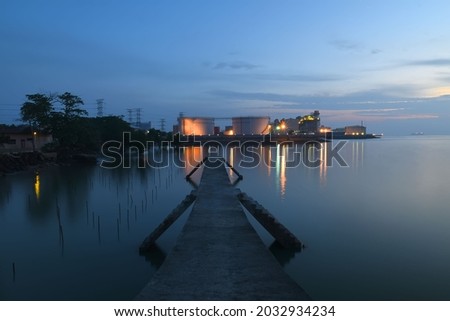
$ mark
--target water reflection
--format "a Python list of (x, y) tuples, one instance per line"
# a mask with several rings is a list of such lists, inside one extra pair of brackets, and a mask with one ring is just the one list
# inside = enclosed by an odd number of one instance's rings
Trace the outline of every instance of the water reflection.
[[(331, 153), (332, 143), (312, 143), (304, 144), (282, 143), (275, 146), (256, 146), (248, 144), (244, 144), (239, 147), (231, 146), (227, 146), (226, 148), (218, 147), (214, 149), (214, 155), (225, 158), (232, 166), (238, 169), (248, 169), (259, 172), (263, 175), (269, 177), (274, 173), (276, 180), (276, 188), (281, 196), (284, 197), (286, 193), (288, 184), (288, 171), (297, 168), (309, 169), (317, 173), (321, 185), (326, 185), (328, 168), (332, 165)], [(182, 163), (187, 163), (184, 170), (186, 175), (207, 155), (212, 152), (210, 147), (187, 147), (180, 150), (180, 158)], [(233, 173), (230, 168), (228, 172), (231, 178)], [(199, 184), (194, 179), (192, 183)]]
[[(4, 179), (1, 176), (0, 179), (0, 207), (9, 202), (10, 196), (11, 198), (12, 186), (10, 180)], [(2, 213), (1, 210), (0, 213)]]
[(364, 165), (364, 141), (353, 141), (351, 142), (352, 158), (352, 166), (357, 169), (358, 169)]
[(282, 266), (284, 266), (290, 262), (296, 255), (298, 252), (297, 250), (289, 249), (286, 248), (281, 245), (276, 241), (275, 241), (270, 245), (269, 249), (270, 251)]
[(151, 250), (152, 251), (145, 252), (144, 254), (140, 254), (145, 257), (146, 261), (150, 262), (152, 266), (156, 267), (154, 268), (159, 268), (162, 264), (166, 258), (166, 253), (156, 244), (154, 244)]
[(272, 152), (271, 148), (261, 146), (261, 153), (263, 156), (263, 163), (266, 164), (267, 171), (267, 175), (269, 176), (271, 175), (272, 165), (271, 167), (272, 161)]
[(286, 163), (287, 161), (286, 156), (288, 147), (287, 144), (279, 144), (278, 146), (277, 144), (276, 171), (278, 186), (278, 188), (282, 197), (284, 197), (286, 190)]
[[(301, 284), (314, 298), (325, 300), (363, 300), (448, 299), (450, 259), (448, 254), (450, 221), (448, 214), (449, 171), (445, 170), (450, 153), (450, 140), (383, 139), (383, 141), (349, 141), (339, 152), (350, 168), (341, 168), (333, 157), (333, 143), (324, 143), (307, 146), (265, 146), (246, 152), (237, 147), (224, 150), (225, 158), (243, 174), (242, 189), (263, 205), (309, 247), (298, 255), (278, 248), (269, 234), (261, 237), (289, 274)], [(201, 148), (187, 148), (174, 153), (178, 159), (188, 158), (188, 169), (171, 166), (106, 170), (98, 167), (53, 167), (1, 177), (0, 186), (0, 300), (130, 300), (141, 290), (171, 249), (188, 215), (183, 215), (158, 241), (158, 248), (145, 259), (137, 253), (139, 244), (192, 188), (183, 178), (204, 157)], [(249, 157), (260, 157), (262, 161), (254, 168), (239, 167), (244, 152)], [(310, 163), (320, 159), (317, 167), (305, 167), (304, 154)], [(301, 163), (292, 168), (297, 160), (295, 151), (301, 152)], [(418, 276), (424, 280), (420, 284), (413, 282)], [(13, 263), (17, 269), (17, 275), (12, 273)], [(412, 247), (419, 251), (403, 251)], [(418, 253), (427, 258), (418, 260)]]
[(40, 196), (40, 178), (39, 173), (37, 170), (35, 173), (35, 180), (34, 187), (36, 199), (39, 200)]
[(326, 185), (327, 174), (328, 166), (328, 151), (330, 147), (330, 143), (321, 143), (320, 154), (320, 159), (321, 163), (319, 169), (320, 181), (321, 185)]
[[(1, 283), (0, 300), (9, 299), (55, 300), (78, 299), (130, 300), (147, 282), (153, 271), (173, 244), (185, 218), (173, 225), (159, 241), (160, 251), (156, 251), (149, 256), (151, 265), (137, 254), (140, 242), (173, 210), (174, 200), (181, 200), (192, 189), (183, 179), (183, 169), (173, 166), (138, 168), (136, 162), (132, 168), (105, 169), (98, 166), (48, 166), (36, 172), (22, 172), (0, 178), (0, 238), (0, 256), (4, 262), (10, 262), (8, 271), (0, 263), (0, 277)], [(11, 262), (16, 262), (18, 272), (15, 284), (11, 279)], [(163, 155), (154, 158), (172, 157), (171, 152), (165, 151)]]
[(180, 157), (185, 165), (184, 168), (185, 175), (187, 175), (193, 170), (195, 166), (201, 162), (206, 154), (202, 148), (203, 147), (186, 147), (188, 148), (184, 148), (180, 149)]

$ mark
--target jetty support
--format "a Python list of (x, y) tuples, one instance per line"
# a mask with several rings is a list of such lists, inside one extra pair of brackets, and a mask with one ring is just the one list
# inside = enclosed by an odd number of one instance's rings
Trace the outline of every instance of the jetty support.
[(191, 190), (191, 193), (186, 196), (179, 204), (164, 220), (142, 243), (139, 248), (140, 254), (150, 251), (154, 247), (155, 243), (160, 236), (179, 218), (196, 199), (196, 192)]
[(290, 249), (294, 249), (299, 251), (304, 248), (304, 244), (272, 215), (271, 213), (256, 201), (250, 197), (245, 193), (239, 193), (238, 198), (241, 203), (260, 224), (274, 237), (277, 242), (285, 248)]

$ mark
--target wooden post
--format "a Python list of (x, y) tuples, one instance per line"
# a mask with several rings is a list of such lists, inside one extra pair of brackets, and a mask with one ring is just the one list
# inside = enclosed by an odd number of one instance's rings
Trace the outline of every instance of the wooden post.
[(120, 240), (120, 232), (119, 219), (116, 220), (117, 224), (117, 236), (119, 242)]
[(98, 236), (98, 240), (100, 244), (101, 242), (101, 238), (100, 223), (100, 216), (98, 216), (97, 224)]

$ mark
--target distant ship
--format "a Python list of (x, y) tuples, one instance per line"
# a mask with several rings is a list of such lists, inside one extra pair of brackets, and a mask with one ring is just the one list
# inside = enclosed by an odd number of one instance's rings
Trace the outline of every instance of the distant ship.
[(424, 135), (424, 132), (413, 132), (415, 133), (411, 133), (411, 135)]

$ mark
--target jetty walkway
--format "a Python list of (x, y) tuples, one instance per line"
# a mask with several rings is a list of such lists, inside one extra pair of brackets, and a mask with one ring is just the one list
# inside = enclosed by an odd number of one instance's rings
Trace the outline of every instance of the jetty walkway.
[(206, 160), (195, 202), (189, 217), (174, 247), (150, 281), (137, 296), (135, 300), (300, 300), (311, 300), (306, 292), (285, 273), (280, 265), (263, 243), (249, 222), (238, 198), (239, 190), (232, 186), (224, 164), (211, 168), (211, 160)]

